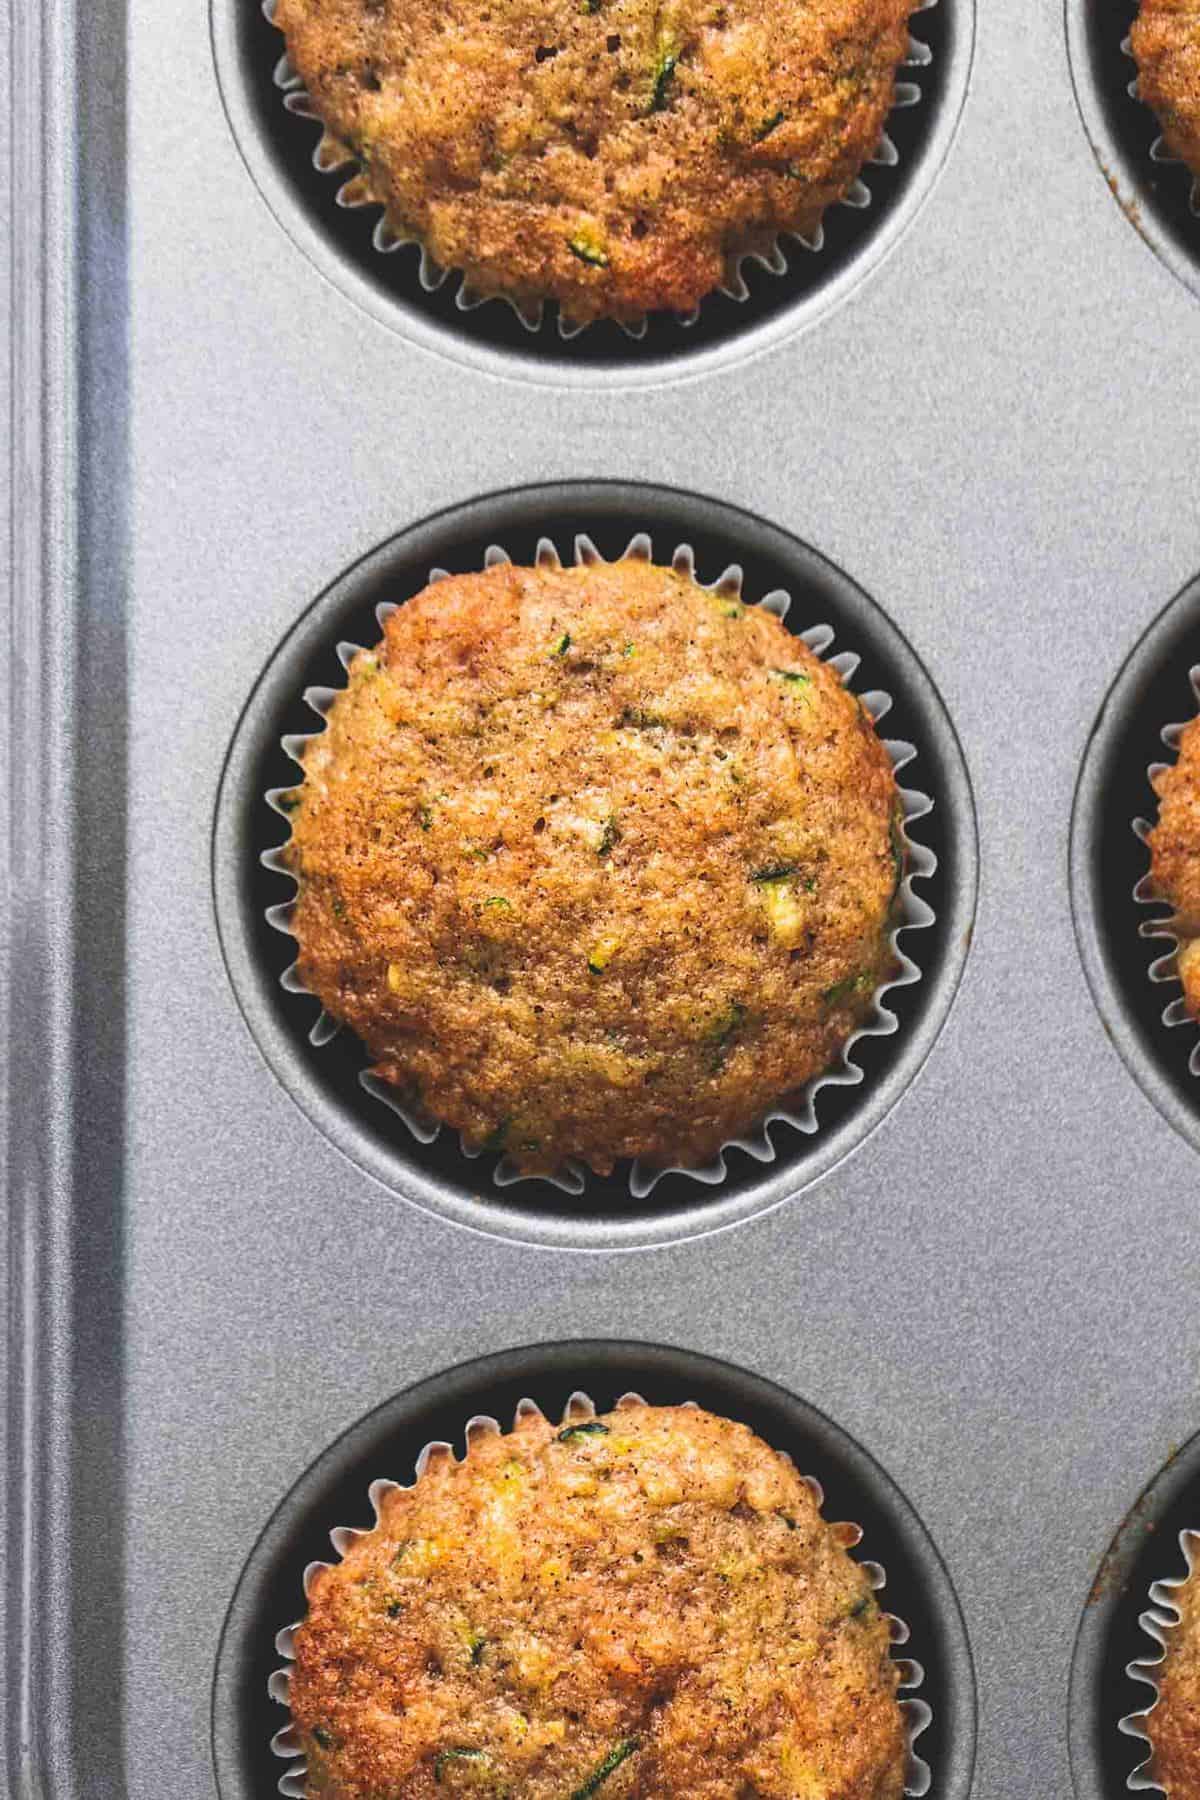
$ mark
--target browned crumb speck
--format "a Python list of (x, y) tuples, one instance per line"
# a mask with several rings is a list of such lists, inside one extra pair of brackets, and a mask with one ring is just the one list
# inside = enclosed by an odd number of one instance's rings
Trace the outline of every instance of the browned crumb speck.
[(1179, 944), (1177, 966), (1189, 1011), (1200, 1018), (1200, 716), (1186, 726), (1181, 736), (1178, 759), (1155, 778), (1154, 785), (1160, 801), (1159, 818), (1149, 837), (1152, 881), (1155, 893), (1174, 907)]
[(368, 1047), (379, 1075), (475, 1145), (505, 1151), (527, 1171), (554, 1169), (573, 1156), (606, 1173), (621, 1156), (700, 1164), (832, 1062), (894, 962), (888, 934), (904, 859), (898, 793), (888, 758), (869, 718), (836, 674), (766, 610), (706, 589), (675, 571), (629, 560), (567, 569), (499, 567), (442, 581), (391, 614), (380, 646), (353, 659), (348, 686), (307, 751), (287, 858), (301, 885), (293, 920), (302, 980)]
[(879, 142), (907, 43), (910, 0), (279, 0), (274, 22), (285, 32), (289, 56), (330, 133), (360, 157), (367, 185), (400, 235), (419, 237), (442, 267), (462, 270), (480, 295), (505, 294), (528, 306), (551, 297), (577, 322), (607, 316), (630, 321), (661, 307), (686, 312), (725, 279), (739, 253), (768, 247), (780, 230), (810, 234), (827, 206), (844, 194)]
[(1172, 1603), (1180, 1612), (1180, 1623), (1162, 1629), (1167, 1651), (1157, 1674), (1160, 1698), (1147, 1717), (1146, 1730), (1152, 1745), (1151, 1772), (1155, 1781), (1175, 1800), (1195, 1800), (1200, 1794), (1200, 1592), (1194, 1575), (1172, 1592)]
[(1131, 46), (1138, 68), (1138, 94), (1156, 113), (1169, 149), (1200, 176), (1200, 0), (1141, 0), (1140, 10), (1131, 32)]
[(535, 1800), (785, 1800), (900, 1800), (907, 1747), (887, 1626), (866, 1578), (792, 1466), (744, 1427), (692, 1408), (636, 1405), (560, 1428), (528, 1415), (510, 1435), (476, 1439), (466, 1460), (433, 1463), (413, 1488), (393, 1491), (382, 1502), (380, 1524), (310, 1584), (308, 1616), (297, 1632), (289, 1706), (303, 1737), (310, 1793), (331, 1800), (409, 1800), (459, 1792)]

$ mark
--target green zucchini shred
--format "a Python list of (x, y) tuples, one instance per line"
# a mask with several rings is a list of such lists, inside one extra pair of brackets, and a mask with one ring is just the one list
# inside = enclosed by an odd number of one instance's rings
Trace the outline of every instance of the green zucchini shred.
[(567, 632), (563, 632), (552, 646), (552, 655), (556, 657), (562, 657), (570, 647), (572, 642), (571, 635)]
[(577, 259), (588, 265), (605, 269), (609, 264), (609, 255), (592, 237), (579, 233), (568, 240), (568, 248)]
[(388, 1617), (394, 1619), (402, 1615), (406, 1610), (404, 1602), (397, 1600), (390, 1601), (385, 1609)]
[(588, 1437), (608, 1435), (610, 1428), (599, 1420), (591, 1419), (565, 1427), (557, 1435), (557, 1441), (562, 1444), (568, 1444)]
[(345, 905), (340, 895), (334, 894), (331, 900), (331, 908), (335, 918), (342, 920), (345, 916)]
[(606, 858), (611, 852), (616, 842), (620, 839), (621, 833), (614, 816), (610, 815), (604, 824), (602, 834), (597, 849), (597, 855), (601, 858)]
[(462, 1746), (449, 1748), (438, 1753), (434, 1766), (434, 1778), (436, 1783), (440, 1785), (448, 1765), (457, 1762), (465, 1761), (475, 1763), (485, 1762), (489, 1760), (486, 1752), (477, 1748)]
[(753, 142), (763, 142), (783, 122), (786, 115), (784, 111), (780, 109), (763, 122), (754, 134)]
[(312, 1734), (314, 1740), (320, 1748), (327, 1751), (333, 1747), (335, 1739), (325, 1726), (318, 1724), (313, 1727)]
[(639, 1748), (639, 1740), (634, 1737), (619, 1742), (597, 1766), (581, 1785), (572, 1792), (569, 1800), (589, 1800), (609, 1777)]
[(843, 979), (824, 991), (822, 998), (829, 1005), (837, 1005), (850, 998), (856, 993), (869, 990), (874, 984), (874, 973), (868, 970)]
[(772, 885), (787, 880), (798, 873), (800, 865), (795, 863), (780, 863), (765, 866), (751, 873), (751, 881), (757, 885)]
[(505, 896), (494, 895), (488, 897), (483, 903), (484, 910), (495, 909), (507, 911), (512, 911), (511, 903)]
[(869, 1593), (859, 1599), (850, 1609), (847, 1615), (849, 1619), (856, 1620), (863, 1617), (874, 1608), (874, 1596)]
[(418, 808), (418, 821), (421, 829), (427, 832), (431, 829), (433, 820), (432, 808), (428, 805), (424, 804)]
[(802, 671), (773, 667), (768, 670), (770, 675), (786, 684), (798, 687), (811, 686), (811, 677)]
[(503, 1149), (509, 1128), (512, 1122), (511, 1116), (503, 1118), (484, 1139), (481, 1147), (484, 1152), (498, 1152)]
[(723, 1066), (733, 1039), (746, 1020), (747, 1010), (744, 1004), (735, 1000), (730, 1003), (717, 1018), (707, 1034), (711, 1050), (709, 1065), (711, 1072), (718, 1072)]
[(655, 68), (650, 109), (651, 113), (664, 110), (668, 100), (668, 89), (673, 78), (678, 64), (678, 51), (668, 50), (661, 54)]
[(290, 813), (297, 809), (301, 803), (302, 793), (298, 787), (276, 796), (276, 807), (285, 813)]

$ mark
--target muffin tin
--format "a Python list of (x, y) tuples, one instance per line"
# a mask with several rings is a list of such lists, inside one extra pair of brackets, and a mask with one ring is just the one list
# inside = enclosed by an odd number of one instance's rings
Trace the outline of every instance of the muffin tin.
[[(531, 338), (499, 307), (461, 315), (367, 265), (368, 218), (332, 213), (284, 144), (255, 0), (166, 9), (136, 0), (14, 0), (10, 499), (12, 633), (4, 714), (12, 894), (6, 938), (9, 1379), (4, 1680), (9, 1787), (74, 1795), (269, 1795), (267, 1676), (299, 1567), (331, 1527), (359, 1517), (364, 1475), (406, 1475), (419, 1444), (528, 1394), (551, 1406), (572, 1389), (705, 1401), (752, 1424), (820, 1476), (899, 1586), (935, 1719), (921, 1743), (938, 1800), (1119, 1794), (1142, 1751), (1116, 1727), (1146, 1696), (1123, 1676), (1151, 1580), (1176, 1573), (1175, 1530), (1200, 1525), (1199, 1398), (1187, 1330), (1200, 1263), (1198, 1096), (1188, 1031), (1167, 1031), (1133, 892), (1160, 728), (1187, 715), (1200, 642), (1193, 428), (1200, 396), (1200, 232), (1182, 175), (1148, 160), (1155, 124), (1127, 92), (1129, 6), (941, 3), (914, 24), (934, 45), (909, 149), (798, 284), (764, 273), (747, 304), (664, 338)], [(434, 564), (589, 528), (608, 546), (643, 528), (802, 593), (792, 623), (828, 622), (897, 704), (884, 729), (917, 745), (911, 777), (936, 803), (916, 829), (940, 859), (927, 893), (937, 924), (908, 943), (924, 977), (897, 997), (900, 1031), (865, 1048), (862, 1086), (838, 1090), (817, 1134), (714, 1188), (531, 1204), (389, 1141), (309, 1064), (275, 997), (275, 966), (249, 922), (263, 900), (261, 770), (284, 714), (347, 619)]]

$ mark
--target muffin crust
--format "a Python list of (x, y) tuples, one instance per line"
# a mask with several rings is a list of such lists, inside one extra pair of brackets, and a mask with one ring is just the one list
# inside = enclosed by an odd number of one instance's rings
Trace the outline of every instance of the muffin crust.
[(289, 55), (329, 133), (361, 160), (365, 192), (382, 203), (396, 233), (421, 240), (440, 266), (464, 271), (470, 288), (482, 295), (506, 294), (528, 312), (549, 297), (576, 323), (607, 315), (630, 323), (659, 308), (686, 313), (729, 275), (740, 253), (769, 247), (780, 230), (808, 235), (877, 147), (908, 41), (907, 0), (281, 0), (274, 19), (285, 35)]
[(1174, 906), (1178, 940), (1177, 965), (1189, 1011), (1200, 1019), (1200, 716), (1189, 722), (1182, 733), (1176, 762), (1159, 773), (1153, 782), (1160, 801), (1159, 818), (1149, 837), (1152, 882), (1157, 895)]
[(385, 1495), (379, 1525), (310, 1584), (308, 1615), (296, 1634), (289, 1706), (305, 1741), (309, 1793), (330, 1800), (416, 1800), (444, 1793), (477, 1793), (523, 1800), (624, 1800), (666, 1796), (678, 1800), (900, 1800), (907, 1747), (887, 1626), (864, 1573), (843, 1548), (854, 1536), (826, 1523), (796, 1470), (745, 1428), (692, 1407), (650, 1407), (638, 1402), (597, 1418), (576, 1415), (556, 1429), (538, 1413), (521, 1418), (512, 1434), (476, 1437), (464, 1462), (446, 1457), (428, 1467), (415, 1486)]
[(505, 1151), (524, 1171), (552, 1170), (574, 1156), (604, 1174), (620, 1156), (699, 1164), (832, 1062), (894, 962), (889, 933), (904, 860), (898, 791), (886, 753), (869, 718), (837, 675), (766, 610), (700, 586), (683, 573), (630, 559), (564, 569), (499, 567), (442, 581), (391, 614), (378, 649), (358, 654), (322, 732), (307, 747), (286, 859), (300, 886), (292, 921), (302, 982), (369, 1047), (377, 1074), (476, 1146)]
[(1139, 13), (1131, 32), (1131, 46), (1138, 68), (1138, 93), (1158, 117), (1168, 149), (1200, 176), (1200, 3), (1196, 0), (1141, 0)]

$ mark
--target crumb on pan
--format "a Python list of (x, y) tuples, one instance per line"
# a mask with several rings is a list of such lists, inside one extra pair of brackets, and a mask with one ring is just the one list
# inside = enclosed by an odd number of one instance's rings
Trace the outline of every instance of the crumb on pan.
[(285, 34), (289, 55), (326, 127), (362, 164), (366, 185), (399, 235), (419, 238), (442, 267), (461, 270), (478, 294), (506, 294), (528, 309), (551, 297), (577, 323), (608, 316), (629, 322), (659, 308), (686, 313), (730, 274), (739, 254), (769, 247), (779, 230), (811, 234), (825, 208), (845, 193), (880, 139), (907, 44), (908, 0), (482, 0), (279, 0), (274, 21)]
[(1160, 772), (1153, 783), (1159, 798), (1159, 817), (1149, 837), (1152, 884), (1157, 895), (1173, 906), (1179, 938), (1177, 965), (1189, 1011), (1200, 1018), (1200, 716), (1189, 722), (1182, 733), (1176, 762)]
[(459, 1792), (533, 1800), (664, 1800), (900, 1800), (908, 1751), (887, 1625), (862, 1568), (852, 1560), (793, 1467), (744, 1427), (693, 1408), (637, 1405), (556, 1427), (530, 1414), (508, 1435), (476, 1438), (465, 1462), (435, 1461), (415, 1485), (383, 1499), (380, 1524), (310, 1584), (307, 1618), (297, 1631), (289, 1704), (304, 1741), (310, 1793), (328, 1800), (409, 1800)]
[(697, 1165), (832, 1063), (895, 965), (889, 937), (905, 859), (899, 795), (887, 754), (868, 716), (837, 675), (767, 611), (706, 589), (676, 571), (630, 560), (564, 569), (495, 568), (442, 581), (391, 614), (378, 648), (358, 654), (322, 732), (307, 746), (286, 857), (300, 884), (293, 920), (302, 982), (367, 1045), (378, 1075), (474, 1146), (506, 1152), (523, 1171), (549, 1171), (576, 1157), (605, 1174), (621, 1156)]
[(1143, 0), (1130, 34), (1131, 48), (1138, 67), (1138, 96), (1153, 109), (1159, 121), (1168, 149), (1200, 177), (1200, 9), (1190, 0)]

